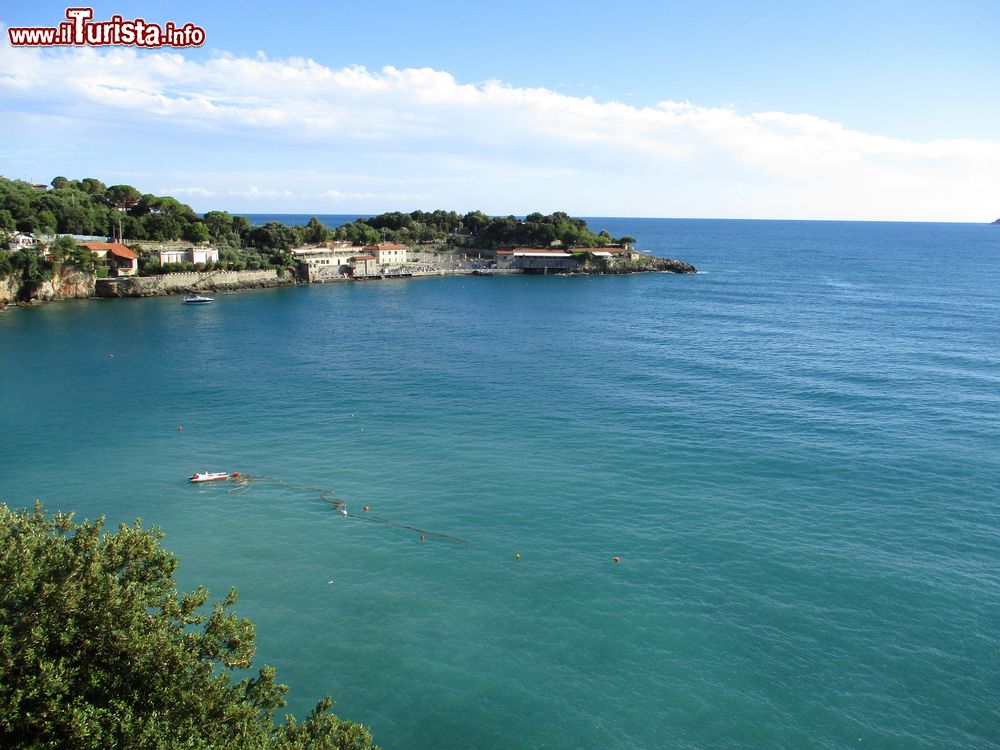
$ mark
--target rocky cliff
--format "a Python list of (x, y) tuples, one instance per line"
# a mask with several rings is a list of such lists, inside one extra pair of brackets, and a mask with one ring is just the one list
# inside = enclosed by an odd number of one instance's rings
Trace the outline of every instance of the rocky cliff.
[(24, 282), (18, 277), (9, 277), (0, 279), (0, 303), (32, 304), (37, 302), (78, 298), (94, 297), (96, 277), (92, 274), (83, 272), (72, 266), (62, 266), (56, 270), (52, 279), (40, 282)]

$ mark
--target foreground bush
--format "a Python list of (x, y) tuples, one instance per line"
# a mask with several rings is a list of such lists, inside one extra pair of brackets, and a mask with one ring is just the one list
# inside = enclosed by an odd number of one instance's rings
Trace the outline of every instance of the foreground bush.
[(373, 749), (371, 736), (365, 728), (329, 713), (333, 701), (325, 697), (302, 724), (289, 717), (276, 726), (273, 713), (283, 705), (287, 687), (274, 682), (275, 670), (265, 666), (255, 675), (235, 682), (232, 670), (250, 668), (255, 650), (254, 623), (231, 612), (235, 589), (207, 615), (201, 611), (209, 598), (206, 588), (180, 595), (173, 578), (178, 560), (161, 546), (161, 531), (121, 525), (116, 533), (102, 533), (103, 520), (75, 525), (70, 514), (46, 515), (39, 503), (32, 511), (15, 511), (0, 503), (0, 748), (188, 748)]

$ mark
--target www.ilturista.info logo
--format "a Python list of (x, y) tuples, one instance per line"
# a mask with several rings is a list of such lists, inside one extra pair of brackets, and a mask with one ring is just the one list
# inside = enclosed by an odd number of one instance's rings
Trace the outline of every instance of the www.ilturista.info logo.
[(161, 25), (148, 22), (143, 19), (124, 20), (121, 15), (113, 15), (109, 21), (93, 22), (93, 8), (66, 8), (65, 15), (67, 20), (54, 27), (11, 27), (7, 30), (11, 46), (109, 46), (113, 45), (143, 47), (197, 47), (203, 44), (206, 36), (204, 29), (191, 23), (180, 25), (170, 22)]

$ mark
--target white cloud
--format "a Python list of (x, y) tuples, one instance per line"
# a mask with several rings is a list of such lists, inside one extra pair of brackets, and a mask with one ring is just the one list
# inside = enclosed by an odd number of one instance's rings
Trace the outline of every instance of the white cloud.
[[(355, 66), (335, 70), (304, 58), (276, 59), (219, 54), (200, 60), (173, 53), (121, 49), (16, 49), (0, 44), (0, 92), (15, 115), (62, 118), (85, 112), (91, 127), (126, 125), (155, 132), (169, 147), (146, 149), (154, 174), (158, 151), (181, 152), (184, 142), (212, 144), (215, 172), (244, 169), (246, 161), (274, 157), (266, 187), (217, 184), (174, 191), (201, 198), (239, 196), (264, 207), (267, 199), (311, 199), (339, 204), (345, 201), (399, 204), (423, 198), (445, 200), (463, 196), (484, 205), (506, 203), (510, 210), (532, 210), (545, 195), (577, 213), (669, 215), (984, 220), (1000, 209), (996, 175), (1000, 169), (1000, 142), (967, 140), (908, 141), (859, 131), (811, 115), (777, 112), (740, 113), (734, 109), (666, 100), (651, 108), (569, 95), (542, 88), (518, 88), (496, 81), (462, 83), (446, 72), (426, 68), (369, 70)], [(360, 173), (367, 164), (372, 171), (357, 184), (330, 183), (329, 175), (346, 165)], [(290, 172), (310, 167), (316, 172), (291, 184)]]

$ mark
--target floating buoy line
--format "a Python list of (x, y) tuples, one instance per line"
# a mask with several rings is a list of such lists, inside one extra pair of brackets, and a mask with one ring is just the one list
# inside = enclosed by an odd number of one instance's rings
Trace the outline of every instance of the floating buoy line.
[(369, 505), (364, 505), (364, 515), (350, 515), (345, 501), (335, 498), (335, 489), (296, 485), (277, 477), (261, 476), (235, 472), (228, 478), (233, 486), (228, 489), (228, 494), (245, 494), (255, 485), (266, 484), (277, 485), (291, 492), (317, 495), (319, 500), (344, 517), (357, 521), (365, 521), (414, 532), (420, 535), (420, 541), (430, 538), (470, 547), (472, 543), (460, 537), (433, 531), (394, 521), (371, 513)]

